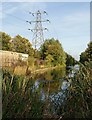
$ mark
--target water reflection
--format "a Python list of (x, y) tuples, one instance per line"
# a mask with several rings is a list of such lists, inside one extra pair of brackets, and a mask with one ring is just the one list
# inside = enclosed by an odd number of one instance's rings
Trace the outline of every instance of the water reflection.
[(69, 87), (70, 86), (70, 82), (64, 81), (63, 80), (61, 88), (62, 90), (66, 90), (68, 86)]
[(48, 81), (49, 79), (49, 81), (53, 80), (57, 80), (64, 77), (66, 73), (66, 72), (65, 68), (57, 68), (53, 70), (49, 70), (46, 72), (41, 74), (41, 73), (35, 75), (34, 78), (36, 80), (43, 80), (41, 81), (45, 80)]
[(67, 88), (70, 84), (67, 80), (64, 79), (64, 78), (66, 74), (66, 73), (65, 69), (61, 68), (63, 69), (58, 68), (60, 69), (56, 69), (51, 71), (50, 70), (44, 73), (45, 74), (40, 74), (36, 76), (35, 77), (34, 85), (33, 86), (32, 91), (34, 92), (39, 91), (39, 99), (45, 103), (46, 103), (46, 105), (50, 103), (50, 106), (51, 104), (54, 112), (57, 107), (58, 110), (58, 106), (61, 105), (65, 98), (65, 93), (64, 93)]

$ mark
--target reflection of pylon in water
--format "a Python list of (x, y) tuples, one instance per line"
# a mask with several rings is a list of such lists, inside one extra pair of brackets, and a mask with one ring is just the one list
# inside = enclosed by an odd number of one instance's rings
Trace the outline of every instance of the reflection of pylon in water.
[(32, 43), (35, 49), (38, 49), (41, 45), (42, 43), (43, 45), (44, 40), (43, 31), (45, 30), (49, 30), (47, 28), (43, 28), (42, 25), (43, 22), (50, 22), (48, 19), (44, 20), (42, 20), (42, 14), (47, 14), (46, 11), (41, 12), (39, 9), (38, 11), (34, 13), (28, 12), (31, 14), (35, 17), (35, 20), (31, 21), (25, 21), (27, 22), (31, 24), (31, 23), (35, 23), (35, 25), (34, 29), (27, 29), (30, 30), (33, 32), (33, 38)]

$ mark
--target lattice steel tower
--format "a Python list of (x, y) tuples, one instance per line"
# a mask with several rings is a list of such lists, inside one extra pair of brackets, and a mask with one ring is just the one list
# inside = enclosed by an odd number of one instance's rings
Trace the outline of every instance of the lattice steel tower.
[(28, 13), (30, 14), (34, 17), (36, 18), (32, 21), (25, 21), (31, 24), (34, 23), (35, 24), (33, 29), (27, 29), (30, 30), (34, 33), (33, 34), (32, 45), (33, 45), (35, 49), (39, 49), (39, 47), (43, 44), (44, 40), (43, 31), (45, 30), (49, 30), (47, 28), (43, 28), (42, 23), (45, 22), (50, 22), (48, 19), (44, 20), (42, 20), (42, 14), (46, 14), (47, 16), (47, 12), (46, 11), (42, 11), (38, 10), (38, 11), (34, 13), (30, 12)]

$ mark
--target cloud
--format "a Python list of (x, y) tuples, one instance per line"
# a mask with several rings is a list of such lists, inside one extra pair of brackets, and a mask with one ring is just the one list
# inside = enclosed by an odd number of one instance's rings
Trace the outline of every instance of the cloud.
[[(7, 18), (7, 16), (8, 16), (14, 13), (17, 9), (16, 5), (14, 8), (14, 6), (12, 7), (9, 3), (5, 5), (4, 4), (3, 2), (2, 4), (2, 10), (0, 10), (0, 12), (2, 15), (0, 18), (1, 20)], [(5, 6), (7, 7), (4, 7)]]
[(2, 13), (5, 12), (6, 14), (10, 14), (14, 13), (17, 9), (17, 7), (10, 7), (10, 8), (6, 10), (2, 9)]
[(0, 20), (2, 17), (2, 4), (0, 4)]
[[(21, 20), (23, 22), (24, 21), (25, 23), (26, 20), (30, 20), (30, 19), (31, 15), (30, 17), (29, 12), (35, 12), (39, 9), (40, 10), (46, 10), (46, 6), (47, 7), (45, 3), (44, 2), (40, 4), (41, 3), (35, 3), (29, 2), (31, 3), (25, 2), (20, 3), (18, 2), (14, 2), (16, 3), (11, 2), (9, 3), (3, 3), (2, 5), (3, 9), (1, 13), (3, 15), (0, 15), (0, 20), (5, 21), (7, 22), (8, 21), (15, 22), (16, 25), (16, 21), (14, 20)], [(4, 23), (6, 22), (2, 22)], [(6, 20), (7, 18), (7, 21)]]
[(78, 61), (79, 57), (79, 54), (86, 49), (87, 46), (86, 45), (90, 40), (90, 10), (86, 11), (80, 11), (82, 10), (69, 14), (66, 14), (62, 17), (53, 18), (54, 21), (58, 21), (57, 25), (58, 26), (54, 28), (57, 29), (54, 31), (58, 31), (58, 34), (59, 38), (57, 39), (61, 40), (61, 42), (66, 52), (70, 52), (68, 53), (74, 56), (72, 57), (75, 57)]
[(35, 10), (36, 12), (39, 8), (39, 10), (43, 10), (46, 9), (47, 5), (46, 7), (46, 3), (42, 2), (43, 3), (35, 2), (37, 3), (33, 2), (30, 2), (28, 5), (28, 2), (22, 5), (20, 5), (21, 9), (22, 9), (34, 12)]
[(72, 24), (73, 22), (75, 23), (78, 22), (76, 23), (80, 22), (78, 23), (83, 22), (89, 21), (88, 20), (90, 17), (90, 10), (86, 12), (87, 11), (82, 11), (81, 13), (81, 10), (76, 13), (71, 14), (64, 17), (63, 20), (64, 21), (67, 23), (67, 21), (71, 22)]
[[(65, 7), (59, 6), (63, 9), (59, 9), (61, 10), (60, 12), (57, 5), (53, 4), (49, 4), (44, 2), (43, 3), (37, 2), (36, 3), (31, 1), (29, 4), (26, 0), (25, 4), (24, 2), (19, 3), (21, 2), (15, 3), (16, 2), (4, 3), (3, 6), (5, 3), (4, 9), (5, 9), (7, 13), (17, 16), (20, 18), (23, 18), (29, 20), (31, 19), (32, 20), (31, 16), (27, 13), (30, 11), (33, 12), (39, 9), (47, 11), (51, 17), (47, 16), (50, 20), (51, 22), (51, 26), (50, 24), (46, 24), (46, 27), (50, 30), (49, 31), (48, 33), (47, 31), (45, 35), (49, 36), (48, 38), (52, 37), (52, 36), (56, 38), (57, 37), (61, 42), (65, 50), (70, 52), (71, 54), (77, 58), (80, 52), (80, 51), (84, 50), (86, 44), (89, 39), (90, 23), (90, 11), (88, 7), (84, 8), (85, 6), (81, 7), (84, 9), (78, 8), (75, 4), (76, 8), (75, 8), (71, 6), (71, 9), (70, 6), (67, 8), (66, 9), (66, 4), (64, 2), (65, 6)], [(33, 26), (30, 26), (25, 23), (26, 24), (17, 21), (17, 19), (13, 19), (12, 17), (8, 17), (8, 15), (6, 15), (5, 18), (7, 17), (7, 19), (4, 19), (4, 23), (5, 23), (3, 30), (9, 34), (9, 33), (13, 36), (17, 34), (18, 32), (20, 35), (24, 35), (26, 37), (32, 38), (32, 33), (28, 32), (27, 29)], [(11, 25), (8, 25), (7, 27), (7, 22), (9, 21)], [(68, 13), (68, 8), (71, 11), (69, 12)], [(17, 28), (18, 25), (21, 28)], [(45, 28), (45, 25), (43, 25), (44, 26)], [(14, 23), (14, 27), (13, 25)], [(67, 5), (68, 7), (68, 4)], [(53, 6), (50, 6), (51, 5)]]
[(90, 30), (90, 11), (86, 12), (87, 11), (83, 11), (81, 12), (80, 10), (79, 12), (71, 14), (67, 14), (62, 17), (62, 19), (61, 19), (57, 18), (53, 18), (54, 21), (58, 21), (58, 19), (60, 20), (59, 21), (56, 28), (57, 28), (56, 32), (57, 30), (59, 31), (63, 34), (61, 35), (64, 35), (65, 38), (70, 37), (74, 37), (72, 36), (78, 37), (79, 36), (80, 38), (80, 34), (85, 36), (87, 32), (88, 33)]
[(15, 3), (11, 2), (7, 3), (8, 4), (4, 3), (3, 3), (2, 7), (3, 5), (3, 10), (4, 12), (4, 8), (6, 12), (10, 14), (15, 12), (16, 11), (20, 12), (19, 11), (19, 10), (23, 11), (32, 10), (33, 11), (37, 9), (46, 9), (46, 5), (43, 1), (42, 3), (36, 2), (36, 3), (31, 1), (30, 3), (26, 2), (20, 2), (22, 3), (18, 2), (13, 2)]
[(3, 0), (3, 2), (90, 2), (90, 0), (10, 0), (6, 1), (8, 0)]
[(2, 4), (0, 2), (0, 27), (2, 30)]
[[(43, 0), (10, 0), (6, 1), (8, 0), (4, 0), (1, 2), (46, 2)], [(47, 1), (49, 0), (45, 0)]]

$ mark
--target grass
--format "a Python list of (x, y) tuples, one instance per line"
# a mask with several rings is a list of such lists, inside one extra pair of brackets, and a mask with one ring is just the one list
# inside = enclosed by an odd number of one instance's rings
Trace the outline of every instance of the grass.
[[(39, 98), (37, 94), (39, 93), (36, 93), (32, 94), (32, 90), (31, 87), (33, 84), (32, 80), (30, 78), (26, 78), (26, 77), (21, 75), (21, 76), (14, 75), (13, 78), (13, 82), (12, 79), (12, 75), (7, 71), (3, 71), (3, 97), (2, 95), (3, 107), (2, 111), (3, 113), (3, 118), (28, 118), (35, 117), (36, 114), (36, 118), (37, 117), (41, 116), (41, 108), (39, 107), (41, 104), (38, 98)], [(34, 100), (35, 98), (35, 102)]]
[[(15, 67), (13, 71), (3, 70), (2, 73), (3, 73), (2, 78), (2, 89), (3, 93), (2, 98), (3, 105), (2, 114), (3, 118), (40, 118), (44, 118), (44, 112), (46, 108), (46, 104), (44, 104), (41, 100), (40, 102), (39, 90), (34, 92), (33, 94), (32, 89), (32, 87), (34, 83), (34, 81), (30, 76), (22, 75), (22, 74), (20, 75), (14, 74), (15, 70)], [(58, 109), (56, 113), (54, 114), (59, 117), (58, 118), (62, 117), (63, 118), (92, 118), (92, 73), (92, 68), (91, 64), (88, 63), (86, 66), (81, 65), (80, 70), (73, 78), (67, 78), (68, 81), (72, 81), (70, 87), (65, 91), (66, 95), (66, 97), (62, 106), (58, 106)], [(47, 119), (48, 117), (53, 118), (54, 113), (47, 112), (47, 115), (45, 112)], [(52, 109), (51, 105), (50, 108), (51, 109)], [(50, 106), (50, 103), (49, 104)]]
[(25, 75), (26, 73), (27, 66), (17, 66), (15, 69), (14, 73), (16, 74), (14, 75)]
[(61, 112), (59, 111), (60, 113), (59, 114), (63, 116), (61, 117), (68, 118), (66, 117), (71, 118), (92, 118), (92, 67), (90, 63), (89, 62), (87, 67), (87, 65), (85, 66), (81, 65), (80, 70), (72, 79), (71, 77), (71, 85), (68, 89), (68, 91), (66, 91), (66, 93), (67, 99), (66, 97), (65, 102), (62, 108), (62, 110), (60, 107)]

